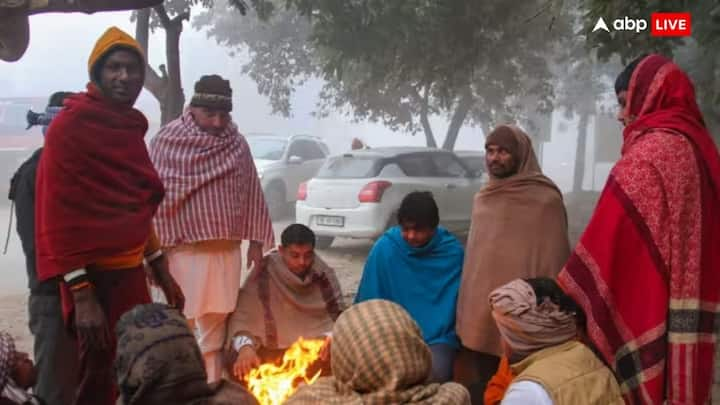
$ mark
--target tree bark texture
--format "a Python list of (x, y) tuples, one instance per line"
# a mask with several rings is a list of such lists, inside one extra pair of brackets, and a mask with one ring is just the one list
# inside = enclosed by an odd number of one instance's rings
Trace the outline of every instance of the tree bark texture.
[(590, 114), (586, 112), (581, 112), (578, 124), (578, 132), (576, 148), (576, 157), (573, 180), (573, 192), (578, 192), (582, 191), (583, 182), (585, 173), (585, 158), (587, 147), (587, 130)]
[[(166, 34), (166, 57), (167, 65), (159, 65), (160, 75), (147, 63), (146, 70), (145, 88), (159, 101), (161, 112), (161, 124), (164, 125), (181, 115), (184, 107), (185, 99), (181, 81), (179, 42), (183, 27), (183, 21), (189, 19), (189, 13), (183, 13), (171, 19), (163, 6), (157, 6), (152, 10), (156, 12)], [(151, 8), (138, 11), (136, 30), (136, 38), (144, 50), (147, 58), (148, 54), (149, 29)]]

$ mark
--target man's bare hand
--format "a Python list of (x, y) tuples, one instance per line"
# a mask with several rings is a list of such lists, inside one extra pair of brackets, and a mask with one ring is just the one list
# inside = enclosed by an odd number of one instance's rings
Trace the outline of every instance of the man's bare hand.
[(111, 339), (107, 319), (105, 314), (97, 299), (94, 289), (88, 287), (79, 290), (72, 293), (74, 302), (75, 326), (79, 340), (86, 342), (90, 349), (104, 350), (109, 348)]
[(233, 367), (233, 371), (236, 378), (240, 381), (249, 374), (251, 370), (257, 367), (261, 364), (260, 360), (256, 352), (252, 346), (246, 345), (241, 348), (238, 354), (238, 356)]
[(163, 255), (151, 263), (151, 283), (161, 288), (165, 296), (169, 306), (177, 309), (181, 312), (183, 311), (185, 303), (185, 297), (180, 287), (169, 272), (169, 266), (168, 261), (165, 255)]
[(250, 241), (247, 253), (247, 264), (250, 270), (255, 269), (260, 270), (262, 265), (263, 257), (263, 244), (259, 242), (255, 241)]

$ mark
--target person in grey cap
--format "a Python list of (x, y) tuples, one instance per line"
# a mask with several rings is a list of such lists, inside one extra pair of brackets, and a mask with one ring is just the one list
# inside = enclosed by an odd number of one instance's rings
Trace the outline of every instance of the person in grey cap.
[(223, 368), (221, 353), (226, 333), (228, 315), (234, 310), (239, 289), (242, 264), (241, 241), (248, 240), (247, 265), (260, 268), (264, 250), (274, 249), (274, 234), (266, 202), (248, 144), (231, 119), (232, 103), (232, 90), (228, 81), (217, 75), (202, 76), (195, 86), (195, 92), (188, 107), (182, 116), (164, 126), (150, 144), (151, 158), (166, 189), (166, 195), (155, 217), (155, 226), (162, 245), (169, 258), (171, 271), (186, 296), (184, 314), (198, 330), (200, 346), (204, 359), (210, 383), (220, 379)]

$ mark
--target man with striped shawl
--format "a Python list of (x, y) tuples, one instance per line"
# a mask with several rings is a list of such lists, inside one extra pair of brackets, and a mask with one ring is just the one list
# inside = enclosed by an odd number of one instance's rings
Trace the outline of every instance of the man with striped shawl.
[(232, 90), (228, 81), (216, 75), (202, 77), (195, 85), (195, 93), (188, 108), (182, 116), (164, 126), (151, 143), (151, 158), (168, 192), (155, 218), (158, 235), (171, 263), (172, 272), (187, 298), (184, 315), (198, 328), (200, 345), (207, 369), (209, 383), (221, 378), (221, 351), (226, 333), (227, 317), (234, 310), (239, 289), (242, 260), (241, 241), (248, 240), (247, 265), (259, 268), (265, 250), (274, 246), (274, 240), (272, 224), (248, 144), (231, 119), (232, 101)]

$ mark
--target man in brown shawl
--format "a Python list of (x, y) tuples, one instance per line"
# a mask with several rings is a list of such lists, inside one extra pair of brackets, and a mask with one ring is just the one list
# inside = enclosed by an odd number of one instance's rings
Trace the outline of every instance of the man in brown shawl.
[(501, 125), (494, 129), (486, 138), (486, 162), (491, 181), (475, 195), (472, 216), (472, 222), (467, 244), (457, 308), (457, 331), (463, 347), (456, 363), (455, 378), (470, 388), (473, 395), (481, 395), (487, 382), (497, 368), (501, 351), (499, 335), (486, 298), (493, 289), (517, 278), (554, 277), (562, 268), (569, 256), (569, 245), (566, 213), (561, 192), (551, 180), (542, 174), (529, 138), (523, 131), (513, 125)]
[(267, 254), (261, 267), (253, 269), (238, 295), (236, 308), (229, 320), (226, 347), (228, 354), (227, 359), (232, 365), (232, 375), (241, 380), (255, 367), (261, 364), (279, 360), (288, 348), (301, 337), (308, 339), (328, 337), (336, 320), (344, 308), (341, 289), (334, 270), (326, 265), (314, 252), (315, 233), (303, 224), (292, 224), (282, 232), (280, 248)]
[(334, 327), (331, 348), (331, 364), (333, 376), (321, 378), (312, 385), (302, 387), (287, 401), (287, 405), (323, 404), (330, 405), (393, 405), (400, 404), (471, 405), (467, 389), (456, 383), (428, 383), (432, 366), (431, 353), (417, 324), (400, 305), (384, 300), (369, 300), (353, 306), (341, 315)]

